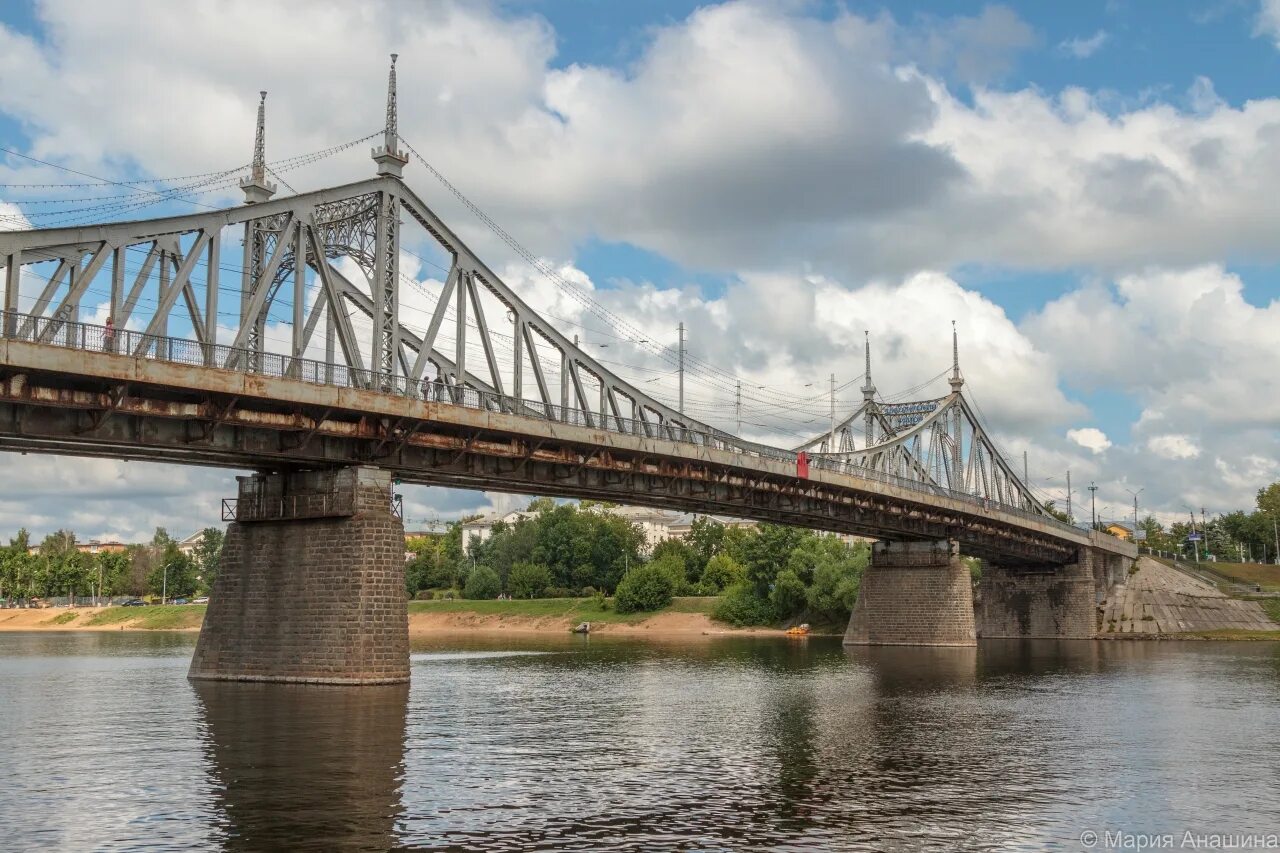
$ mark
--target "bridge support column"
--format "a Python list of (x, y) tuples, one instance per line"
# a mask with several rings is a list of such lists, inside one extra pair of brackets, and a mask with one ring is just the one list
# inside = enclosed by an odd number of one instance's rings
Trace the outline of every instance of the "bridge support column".
[(898, 542), (878, 541), (873, 544), (871, 564), (866, 570), (844, 639), (844, 645), (976, 646), (972, 589), (969, 570), (959, 556), (956, 543), (944, 540), (935, 542)]
[(189, 673), (191, 679), (350, 684), (404, 683), (409, 677), (409, 663), (403, 525), (391, 510), (391, 473), (360, 467), (241, 477), (235, 520), (228, 528), (219, 569)]
[(1106, 595), (1112, 583), (1108, 555), (1095, 553), (1089, 548), (1080, 548), (1076, 562), (1050, 569), (1012, 565), (984, 565), (980, 582), (976, 620), (978, 635), (983, 638), (1049, 638), (1090, 639), (1097, 635), (1097, 605)]

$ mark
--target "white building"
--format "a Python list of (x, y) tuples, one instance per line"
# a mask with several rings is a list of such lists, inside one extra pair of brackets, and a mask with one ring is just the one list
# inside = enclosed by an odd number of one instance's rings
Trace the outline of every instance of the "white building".
[(177, 543), (178, 550), (187, 557), (193, 557), (197, 548), (203, 543), (205, 531), (201, 530), (185, 538)]
[(640, 528), (644, 537), (644, 549), (650, 550), (659, 543), (675, 535), (670, 526), (680, 518), (678, 514), (649, 508), (630, 506), (619, 506), (606, 508), (599, 505), (592, 505), (588, 510), (606, 513), (624, 519)]
[(491, 513), (461, 525), (461, 541), (464, 552), (471, 547), (472, 543), (481, 544), (488, 540), (492, 535), (494, 526), (501, 522), (510, 526), (522, 519), (532, 517), (533, 513), (518, 510), (505, 513)]

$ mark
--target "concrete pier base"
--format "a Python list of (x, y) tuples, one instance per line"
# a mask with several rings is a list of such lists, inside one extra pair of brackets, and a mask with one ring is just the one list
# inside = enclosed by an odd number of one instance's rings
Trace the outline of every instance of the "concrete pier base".
[(363, 467), (241, 477), (235, 522), (229, 526), (210, 602), (189, 672), (191, 679), (204, 679), (358, 685), (407, 682), (409, 662), (403, 526), (391, 509), (391, 473)]
[(956, 543), (945, 541), (933, 542), (877, 542), (873, 545), (871, 563), (865, 573), (843, 642), (848, 645), (976, 646), (972, 586), (968, 567), (960, 560)]
[(1095, 561), (1089, 548), (1081, 548), (1077, 562), (1049, 570), (1022, 569), (1016, 566), (984, 566), (979, 588), (976, 622), (979, 636), (983, 638), (1031, 638), (1086, 639), (1096, 637), (1098, 626), (1098, 605), (1114, 582), (1110, 577), (1112, 561)]

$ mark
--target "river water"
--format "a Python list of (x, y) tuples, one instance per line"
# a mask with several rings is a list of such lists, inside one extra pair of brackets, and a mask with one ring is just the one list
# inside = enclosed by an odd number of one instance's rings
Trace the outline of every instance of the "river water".
[(843, 649), (837, 641), (721, 638), (666, 643), (596, 638), (443, 640), (415, 649), (409, 687), (337, 688), (187, 682), (193, 635), (105, 632), (0, 634), (0, 848), (7, 850), (763, 850), (1082, 849), (1082, 832), (1253, 833), (1280, 833), (1280, 644), (1266, 643), (1090, 642), (986, 642), (978, 649)]

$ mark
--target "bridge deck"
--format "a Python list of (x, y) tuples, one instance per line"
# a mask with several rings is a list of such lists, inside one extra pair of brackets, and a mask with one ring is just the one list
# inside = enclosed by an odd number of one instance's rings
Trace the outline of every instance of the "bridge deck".
[(1020, 510), (885, 475), (811, 468), (807, 477), (798, 476), (795, 454), (771, 448), (714, 446), (704, 435), (677, 441), (513, 414), (476, 397), (475, 407), (281, 377), (0, 338), (0, 361), (8, 378), (0, 387), (0, 448), (143, 459), (244, 468), (371, 461), (396, 470), (407, 482), (607, 499), (800, 524), (837, 531), (902, 538), (958, 538), (970, 552), (986, 558), (1065, 562), (1083, 545), (1135, 557), (1133, 545)]

